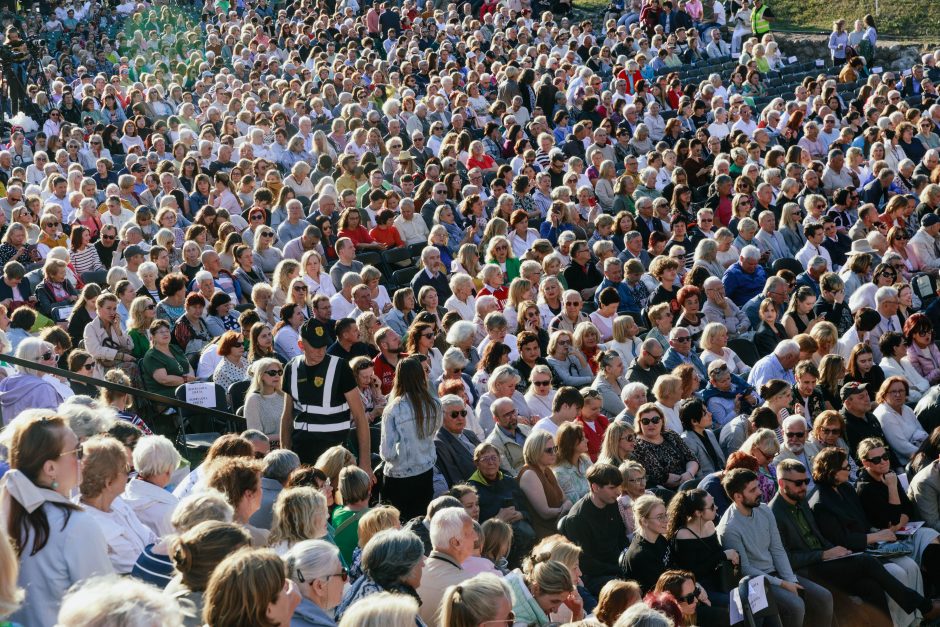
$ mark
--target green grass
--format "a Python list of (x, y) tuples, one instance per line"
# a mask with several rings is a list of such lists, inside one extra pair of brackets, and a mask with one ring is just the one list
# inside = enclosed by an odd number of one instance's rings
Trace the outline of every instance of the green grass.
[(846, 20), (848, 30), (852, 29), (854, 21), (869, 13), (875, 16), (879, 32), (883, 34), (898, 37), (940, 37), (940, 3), (935, 0), (879, 0), (880, 13), (876, 13), (874, 0), (769, 0), (769, 5), (778, 17), (778, 26), (803, 29), (817, 28), (831, 31), (833, 21), (842, 18)]
[[(869, 13), (875, 16), (879, 32), (889, 36), (940, 39), (940, 0), (879, 0), (880, 12), (876, 13), (874, 0), (768, 0), (769, 5), (778, 17), (776, 27), (782, 29), (822, 29), (830, 32), (834, 19), (845, 18), (850, 31), (855, 20)], [(579, 12), (592, 16), (601, 15), (610, 0), (574, 0), (574, 6)]]

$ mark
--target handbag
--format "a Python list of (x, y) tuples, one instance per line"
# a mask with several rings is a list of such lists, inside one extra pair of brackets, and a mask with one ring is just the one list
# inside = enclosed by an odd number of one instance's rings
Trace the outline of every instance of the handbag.
[(741, 576), (734, 564), (729, 559), (723, 558), (716, 568), (718, 587), (720, 592), (729, 593), (738, 586)]

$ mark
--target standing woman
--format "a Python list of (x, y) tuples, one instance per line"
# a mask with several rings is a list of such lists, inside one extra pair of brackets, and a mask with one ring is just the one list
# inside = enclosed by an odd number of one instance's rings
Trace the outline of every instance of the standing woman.
[(382, 419), (381, 432), (381, 457), (385, 464), (385, 479), (382, 496), (401, 511), (401, 519), (407, 520), (425, 513), (426, 505), (433, 497), (433, 468), (437, 458), (434, 443), (434, 436), (442, 423), (442, 409), (440, 403), (429, 394), (427, 377), (424, 368), (418, 359), (409, 357), (398, 362), (391, 395)]
[(25, 603), (10, 619), (24, 625), (54, 625), (63, 595), (73, 584), (93, 576), (110, 574), (112, 570), (106, 541), (98, 526), (87, 512), (70, 500), (71, 493), (80, 486), (82, 449), (77, 437), (61, 417), (22, 417), (11, 426), (9, 445), (10, 469), (3, 478), (2, 498), (8, 503), (6, 527), (9, 531), (20, 563), (17, 586), (28, 591), (34, 602)]

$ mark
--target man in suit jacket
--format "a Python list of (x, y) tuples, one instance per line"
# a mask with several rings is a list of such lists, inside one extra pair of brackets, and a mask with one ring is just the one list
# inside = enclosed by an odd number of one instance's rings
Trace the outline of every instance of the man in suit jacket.
[(775, 517), (782, 542), (788, 554), (791, 566), (796, 573), (824, 586), (842, 592), (833, 596), (841, 612), (849, 612), (858, 607), (844, 595), (859, 596), (867, 606), (878, 609), (878, 616), (866, 609), (865, 619), (858, 617), (863, 623), (891, 625), (885, 593), (908, 613), (919, 608), (926, 617), (940, 615), (940, 602), (933, 602), (901, 583), (874, 557), (863, 554), (852, 555), (852, 551), (844, 547), (834, 546), (823, 536), (806, 501), (809, 478), (806, 466), (793, 459), (780, 461), (777, 467), (778, 492), (769, 505)]
[(636, 222), (636, 229), (642, 237), (644, 249), (648, 246), (650, 234), (654, 231), (666, 232), (664, 226), (661, 220), (653, 215), (653, 200), (644, 196), (635, 201), (635, 206), (637, 213)]
[(466, 481), (476, 469), (473, 460), (473, 451), (481, 442), (469, 428), (465, 430), (467, 410), (463, 400), (458, 395), (445, 395), (441, 400), (443, 412), (443, 424), (435, 435), (434, 442), (437, 454), (437, 467), (449, 487)]

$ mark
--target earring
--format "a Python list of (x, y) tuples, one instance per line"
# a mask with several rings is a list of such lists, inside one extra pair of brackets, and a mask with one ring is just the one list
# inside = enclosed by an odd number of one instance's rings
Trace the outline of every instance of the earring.
[(53, 490), (57, 490), (59, 486), (59, 483), (55, 480), (53, 480), (51, 484), (51, 489)]

